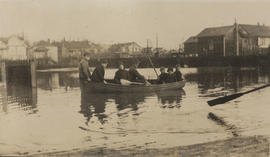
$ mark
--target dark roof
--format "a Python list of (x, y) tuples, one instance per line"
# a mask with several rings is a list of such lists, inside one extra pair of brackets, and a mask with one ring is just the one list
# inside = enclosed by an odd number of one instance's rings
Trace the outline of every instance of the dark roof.
[(223, 36), (227, 34), (230, 30), (234, 28), (233, 24), (232, 26), (228, 26), (216, 27), (207, 28), (200, 32), (197, 36), (198, 37), (208, 37), (219, 36)]
[(64, 42), (65, 47), (72, 49), (77, 49), (86, 48), (90, 48), (91, 47), (88, 42), (89, 41), (72, 41), (68, 42)]
[(268, 26), (258, 25), (254, 25), (240, 24), (239, 27), (243, 29), (247, 32), (249, 36), (254, 37), (270, 37), (270, 27)]
[(38, 42), (34, 45), (37, 46), (46, 46), (44, 47), (48, 46), (52, 46), (52, 44), (48, 41), (46, 41), (42, 40)]
[(1, 41), (7, 44), (8, 43), (8, 39), (10, 38), (2, 37), (1, 36), (0, 41)]
[[(269, 26), (257, 25), (239, 24), (239, 28), (240, 32), (241, 30), (242, 29), (247, 32), (247, 35), (251, 37), (270, 37), (270, 28)], [(220, 36), (224, 36), (236, 26), (232, 25), (231, 25), (229, 26), (215, 27), (207, 28), (200, 32), (197, 36), (198, 37), (209, 37)]]
[(187, 43), (197, 43), (198, 42), (198, 38), (194, 36), (191, 36), (191, 37), (187, 39), (184, 43), (186, 44)]

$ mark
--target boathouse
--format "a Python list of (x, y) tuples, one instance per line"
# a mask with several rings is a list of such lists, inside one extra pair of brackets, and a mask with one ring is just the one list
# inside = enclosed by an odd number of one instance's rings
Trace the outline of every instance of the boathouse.
[[(199, 56), (203, 56), (236, 56), (259, 55), (264, 55), (270, 53), (270, 27), (263, 25), (257, 25), (239, 24), (235, 23), (234, 25), (218, 27), (207, 28), (200, 32), (196, 37), (197, 41), (193, 40), (193, 48), (197, 47)], [(185, 48), (185, 53), (191, 53), (194, 52), (189, 50), (192, 48)], [(190, 41), (187, 39), (187, 43)]]

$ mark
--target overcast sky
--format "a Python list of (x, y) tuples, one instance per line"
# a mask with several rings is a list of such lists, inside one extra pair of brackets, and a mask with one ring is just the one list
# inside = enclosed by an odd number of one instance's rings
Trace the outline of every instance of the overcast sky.
[(74, 40), (86, 39), (100, 43), (113, 43), (135, 41), (144, 47), (146, 44), (146, 39), (150, 39), (155, 46), (156, 33), (158, 33), (159, 41), (159, 45), (166, 48), (176, 48), (182, 42), (190, 36), (198, 34), (204, 27), (209, 27), (234, 24), (235, 17), (239, 23), (252, 24), (263, 23), (270, 26), (270, 2), (263, 1), (225, 0), (203, 0), (191, 0), (187, 1), (179, 0), (0, 0), (0, 35), (3, 36), (24, 32), (26, 36), (30, 41), (50, 38), (52, 40), (59, 40), (63, 38)]

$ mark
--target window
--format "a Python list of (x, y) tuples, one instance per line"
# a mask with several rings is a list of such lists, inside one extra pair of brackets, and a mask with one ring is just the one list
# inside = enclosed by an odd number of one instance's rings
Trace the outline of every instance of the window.
[(209, 43), (209, 50), (214, 50), (214, 44), (213, 40), (210, 40)]

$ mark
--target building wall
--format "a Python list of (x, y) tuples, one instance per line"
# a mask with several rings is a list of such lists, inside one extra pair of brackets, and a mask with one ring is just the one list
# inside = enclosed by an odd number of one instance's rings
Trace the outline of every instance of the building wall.
[(185, 43), (184, 46), (184, 52), (187, 54), (197, 54), (198, 52), (198, 48), (197, 43)]
[(206, 37), (198, 38), (198, 47), (199, 55), (208, 55), (223, 56), (223, 36), (220, 36), (216, 37)]
[(3, 58), (8, 59), (16, 60), (17, 59), (26, 59), (28, 58), (27, 49), (28, 51), (27, 46), (24, 41), (25, 40), (18, 39), (20, 38), (13, 36), (15, 37), (10, 37), (7, 44), (7, 49), (4, 51), (1, 52), (3, 53), (2, 56)]
[(34, 57), (37, 59), (41, 59), (45, 58), (48, 59), (48, 58), (56, 62), (58, 62), (58, 47), (54, 46), (41, 46), (44, 47), (48, 50), (47, 51), (43, 51), (39, 52), (34, 50), (37, 48), (38, 48), (38, 46), (33, 48), (34, 52)]

